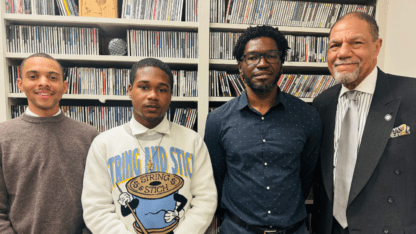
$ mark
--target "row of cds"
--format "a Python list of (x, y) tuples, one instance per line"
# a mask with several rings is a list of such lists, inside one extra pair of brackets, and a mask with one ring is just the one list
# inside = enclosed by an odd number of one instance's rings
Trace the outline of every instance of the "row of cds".
[(187, 58), (198, 58), (198, 34), (195, 32), (164, 31), (137, 30), (127, 30), (127, 46), (128, 56), (153, 57)]
[[(55, 15), (55, 0), (9, 0), (5, 2), (5, 13), (21, 14), (44, 15)], [(66, 16), (73, 15), (78, 16), (77, 7), (75, 4), (74, 0), (56, 0), (60, 14)]]
[(123, 0), (122, 7), (122, 13), (121, 18), (128, 19), (154, 20), (173, 21), (182, 21), (182, 13), (184, 9), (185, 11), (185, 21), (190, 22), (197, 22), (197, 18), (198, 0), (185, 0), (185, 9), (183, 4), (184, 0)]
[[(277, 82), (281, 90), (294, 96), (301, 98), (313, 98), (325, 90), (338, 83), (331, 75), (310, 75), (288, 74), (282, 74)], [(230, 97), (239, 96), (245, 90), (245, 86), (238, 74), (228, 74), (224, 71), (216, 71), (212, 70), (209, 75), (210, 77), (210, 91), (209, 95), (213, 97)]]
[[(290, 48), (284, 61), (311, 62), (326, 62), (326, 58), (328, 50), (328, 37), (302, 36), (284, 35), (287, 41)], [(232, 54), (238, 39), (241, 35), (241, 33), (225, 32), (210, 32), (210, 59), (226, 59), (230, 60), (235, 59)]]
[[(103, 68), (81, 67), (69, 67), (64, 69), (64, 76), (68, 84), (68, 90), (67, 94), (104, 95), (127, 95), (128, 91), (127, 89), (130, 82), (130, 69)], [(197, 71), (172, 70), (173, 76), (173, 80), (172, 95), (180, 97), (198, 97), (198, 80)], [(9, 66), (9, 91), (12, 93), (21, 93), (17, 86), (16, 82), (20, 72), (20, 66)]]
[[(188, 108), (176, 108), (172, 122), (186, 127), (192, 129), (193, 129), (195, 124), (197, 115), (197, 111), (196, 109)], [(170, 110), (169, 108), (168, 115), (169, 120), (170, 118)]]
[(253, 24), (260, 24), (286, 26), (303, 27), (310, 27), (329, 28), (335, 23), (337, 19), (350, 12), (358, 11), (366, 13), (373, 17), (375, 10), (374, 6), (347, 4), (323, 3), (314, 2), (296, 1), (255, 0), (210, 0), (210, 23)]
[(288, 44), (291, 49), (289, 49), (286, 56), (285, 61), (306, 62), (314, 62), (323, 63), (327, 62), (328, 43), (329, 39), (328, 37), (303, 36), (285, 35), (285, 37), (288, 42)]
[(234, 59), (232, 54), (235, 46), (238, 39), (242, 34), (243, 33), (225, 32), (210, 32), (210, 50), (209, 55), (210, 59), (226, 59), (230, 60)]
[(209, 72), (209, 85), (210, 83), (209, 95), (212, 97), (224, 97), (239, 96), (245, 90), (245, 86), (242, 80), (240, 79), (238, 74), (226, 74), (228, 73), (224, 71), (220, 71), (212, 70), (210, 71)]
[(301, 98), (314, 98), (325, 90), (329, 88), (338, 83), (332, 76), (328, 75), (310, 75), (288, 74), (282, 74), (279, 80), (278, 84), (281, 90), (294, 96)]
[(198, 95), (198, 72), (196, 71), (189, 71), (182, 70), (178, 71), (172, 71), (173, 75), (173, 90), (172, 94), (173, 96), (184, 97), (197, 97)]
[[(99, 132), (102, 132), (129, 122), (133, 115), (133, 111), (132, 107), (119, 106), (115, 107), (109, 106), (61, 106), (61, 109), (66, 116), (75, 120), (86, 123), (90, 125), (95, 127)], [(182, 125), (189, 128), (193, 128), (197, 115), (197, 110), (188, 108), (176, 108), (175, 111), (172, 122)], [(12, 118), (16, 118), (23, 114), (27, 106), (25, 105), (11, 105)], [(168, 113), (168, 119), (172, 118), (170, 115), (171, 110), (169, 108)]]
[(18, 53), (35, 53), (42, 52), (52, 54), (68, 54), (91, 55), (99, 55), (99, 33), (98, 28), (61, 27), (40, 26), (8, 25), (6, 28), (6, 33), (7, 37), (6, 41), (7, 47), (7, 52)]

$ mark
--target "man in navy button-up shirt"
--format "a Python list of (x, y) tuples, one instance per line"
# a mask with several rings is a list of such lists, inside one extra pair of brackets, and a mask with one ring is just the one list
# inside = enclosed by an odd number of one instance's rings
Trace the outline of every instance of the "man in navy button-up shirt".
[(225, 219), (221, 229), (221, 233), (228, 234), (236, 233), (241, 234), (262, 233), (266, 230), (286, 230), (286, 233), (307, 233), (302, 221), (306, 218), (305, 200), (311, 188), (313, 170), (317, 161), (321, 134), (321, 121), (317, 112), (313, 107), (294, 97), (281, 91), (276, 84), (282, 72), (282, 65), (288, 49), (287, 41), (277, 29), (267, 26), (260, 26), (248, 29), (239, 39), (234, 49), (233, 55), (237, 58), (239, 71), (245, 82), (247, 87), (246, 91), (240, 96), (226, 103), (209, 114), (206, 125), (205, 140), (211, 157), (219, 198), (220, 210), (225, 212)]

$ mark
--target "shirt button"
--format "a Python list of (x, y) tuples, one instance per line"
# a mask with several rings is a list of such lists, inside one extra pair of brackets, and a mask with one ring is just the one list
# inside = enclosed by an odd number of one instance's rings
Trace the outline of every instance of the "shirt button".
[(396, 168), (395, 173), (396, 175), (400, 175), (401, 173), (401, 171), (397, 169)]
[(261, 117), (262, 120), (264, 120), (264, 117)]
[(264, 140), (263, 138), (263, 142), (266, 142), (265, 138)]
[(395, 202), (394, 201), (394, 199), (392, 198), (388, 198), (388, 202), (391, 203)]
[(268, 214), (271, 214), (271, 211), (269, 209)]
[(267, 190), (271, 189), (269, 188), (271, 187), (267, 186)]
[(267, 166), (267, 162), (265, 162), (264, 165)]
[(385, 229), (384, 227), (383, 232), (387, 234), (388, 232), (389, 234), (389, 231), (386, 227)]

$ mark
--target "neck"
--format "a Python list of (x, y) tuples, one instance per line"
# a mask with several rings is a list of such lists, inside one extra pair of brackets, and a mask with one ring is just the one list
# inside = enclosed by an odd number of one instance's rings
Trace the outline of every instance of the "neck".
[(248, 87), (247, 88), (247, 95), (248, 101), (251, 107), (252, 107), (264, 115), (275, 103), (277, 95), (278, 95), (278, 88), (276, 84), (276, 87), (268, 93), (266, 94), (258, 94), (254, 92)]
[(138, 118), (135, 117), (136, 121), (144, 126), (149, 129), (153, 129), (154, 128), (158, 125), (163, 121), (164, 115), (162, 118), (158, 119), (152, 119), (150, 120)]
[(59, 106), (58, 106), (54, 108), (45, 110), (33, 107), (33, 106), (29, 103), (28, 107), (30, 111), (34, 114), (39, 116), (40, 117), (51, 117), (55, 115), (59, 110)]

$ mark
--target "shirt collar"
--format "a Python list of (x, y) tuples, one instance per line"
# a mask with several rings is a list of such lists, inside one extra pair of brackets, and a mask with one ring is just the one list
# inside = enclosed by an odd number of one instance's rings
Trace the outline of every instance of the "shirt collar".
[(161, 123), (160, 123), (155, 127), (152, 129), (150, 129), (146, 127), (141, 124), (133, 117), (131, 118), (130, 125), (131, 130), (133, 135), (147, 134), (151, 134), (156, 132), (159, 133), (166, 134), (170, 134), (170, 125), (166, 115), (165, 115)]
[[(237, 109), (240, 110), (247, 106), (248, 107), (250, 108), (249, 102), (248, 101), (247, 92), (245, 91), (239, 96), (238, 105)], [(282, 91), (281, 91), (279, 87), (278, 88), (278, 93), (279, 93), (276, 98), (276, 100), (273, 106), (271, 107), (274, 107), (281, 103), (284, 105), (285, 101), (285, 98)]]
[[(378, 74), (378, 70), (377, 67), (374, 67), (374, 68), (370, 74), (353, 90), (356, 90), (364, 93), (373, 94), (374, 94), (377, 78)], [(340, 97), (346, 92), (350, 90), (343, 85), (342, 86), (340, 93)]]
[[(29, 107), (27, 107), (25, 111), (25, 114), (29, 116), (37, 117), (41, 117), (40, 116), (36, 114), (29, 110)], [(61, 113), (61, 109), (59, 109), (57, 113), (52, 116), (56, 116), (60, 114)]]

